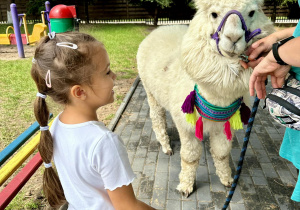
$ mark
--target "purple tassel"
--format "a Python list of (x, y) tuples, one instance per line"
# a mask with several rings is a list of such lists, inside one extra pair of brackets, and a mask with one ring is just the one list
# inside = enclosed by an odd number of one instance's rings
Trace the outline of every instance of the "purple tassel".
[(188, 113), (190, 114), (194, 112), (195, 96), (195, 90), (191, 91), (190, 93), (186, 98), (181, 108), (184, 113)]
[(241, 120), (245, 126), (246, 124), (247, 126), (250, 116), (251, 112), (248, 106), (246, 106), (246, 105), (243, 101), (240, 108)]

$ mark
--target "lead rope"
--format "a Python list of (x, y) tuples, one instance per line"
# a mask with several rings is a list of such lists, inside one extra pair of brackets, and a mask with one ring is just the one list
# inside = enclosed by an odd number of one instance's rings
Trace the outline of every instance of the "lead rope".
[(253, 105), (247, 127), (245, 135), (244, 140), (243, 146), (240, 155), (240, 157), (234, 178), (231, 188), (225, 203), (222, 209), (222, 210), (226, 210), (232, 198), (236, 187), (241, 173), (245, 154), (247, 149), (247, 146), (249, 141), (250, 135), (254, 121), (257, 110), (260, 100), (255, 96), (254, 104)]
[[(232, 198), (239, 179), (241, 172), (245, 154), (247, 149), (247, 146), (249, 141), (250, 135), (254, 121), (258, 106), (260, 100), (259, 100), (256, 95), (255, 99), (248, 123), (244, 139), (243, 147), (241, 151), (240, 157), (234, 178), (230, 191), (223, 207), (222, 210), (226, 210)], [(247, 43), (254, 37), (260, 34), (261, 33), (261, 29), (260, 28), (256, 29), (253, 31), (248, 30), (244, 19), (242, 15), (239, 11), (235, 10), (230, 10), (224, 17), (221, 22), (216, 31), (211, 37), (211, 38), (215, 40), (219, 54), (223, 56), (219, 48), (219, 33), (221, 30), (227, 19), (230, 15), (235, 14), (239, 17), (242, 23), (242, 28), (245, 32), (245, 40)], [(246, 63), (248, 59), (247, 56), (244, 55), (241, 57)], [(267, 81), (266, 79), (266, 83), (267, 85)]]

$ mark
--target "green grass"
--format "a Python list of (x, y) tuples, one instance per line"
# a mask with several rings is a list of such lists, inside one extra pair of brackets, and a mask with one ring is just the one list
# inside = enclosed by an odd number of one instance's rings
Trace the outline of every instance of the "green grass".
[[(0, 61), (0, 86), (1, 90), (0, 99), (0, 149), (7, 145), (27, 128), (31, 124), (35, 121), (33, 114), (32, 107), (36, 92), (36, 87), (30, 76), (31, 58), (26, 58), (13, 61)], [(112, 70), (117, 73), (117, 79), (134, 78), (137, 76), (136, 61), (136, 55), (139, 44), (144, 39), (148, 32), (148, 26), (142, 25), (132, 25), (128, 24), (120, 25), (115, 24), (113, 25), (100, 24), (96, 25), (80, 25), (80, 32), (89, 33), (100, 41), (104, 43), (110, 58)], [(60, 109), (54, 104), (49, 101), (56, 115)], [(0, 25), (1, 31), (7, 27), (7, 25)]]
[(106, 120), (110, 120), (114, 118), (115, 114), (110, 114), (104, 119)]
[(0, 101), (0, 141), (6, 145), (12, 141), (17, 135), (23, 132), (23, 130), (33, 122), (32, 103), (35, 97), (33, 94), (36, 90), (33, 82), (29, 75), (31, 64), (28, 58), (23, 60), (11, 61), (0, 61), (0, 86), (1, 90)]
[(25, 195), (25, 193), (23, 192), (21, 192), (16, 195), (16, 196), (5, 209), (8, 210), (25, 209), (38, 209), (40, 205), (40, 204), (35, 201), (27, 199), (24, 199)]
[[(8, 26), (13, 26), (13, 24), (0, 24), (0, 34), (6, 34), (6, 30)], [(32, 32), (34, 24), (27, 24), (28, 33), (31, 34), (32, 34)], [(20, 26), (21, 32), (23, 34), (25, 33), (24, 29), (24, 25), (22, 24), (21, 28)], [(9, 29), (8, 33), (13, 33), (13, 30), (11, 29)]]
[[(111, 66), (112, 70), (119, 73), (117, 79), (126, 79), (136, 77), (137, 73), (135, 62), (135, 58), (137, 50), (139, 44), (145, 37), (148, 32), (149, 31), (145, 30), (151, 26), (140, 25), (124, 24), (91, 24), (87, 25), (83, 24), (80, 27), (80, 32), (89, 33), (100, 41), (103, 42), (108, 52), (111, 62)], [(0, 24), (0, 34), (5, 34), (7, 26), (12, 26), (12, 24)], [(32, 32), (33, 24), (28, 24), (28, 30), (31, 35)], [(21, 28), (21, 34), (25, 33), (23, 24)], [(12, 33), (12, 30), (9, 30), (9, 33)]]
[(86, 32), (97, 38), (99, 40), (104, 44), (108, 52), (111, 62), (111, 66), (112, 70), (119, 73), (117, 79), (129, 78), (133, 78), (137, 75), (136, 64), (135, 59), (139, 43), (143, 40), (146, 34), (145, 27), (144, 25), (135, 25), (125, 24), (120, 27), (120, 25), (107, 25), (83, 25), (79, 28), (81, 32)]
[[(36, 87), (30, 75), (31, 63), (32, 56), (24, 59), (6, 61), (0, 60), (0, 86), (1, 90), (0, 99), (0, 151), (31, 125), (35, 120), (33, 112), (33, 103), (36, 97)], [(135, 78), (137, 76), (136, 59), (137, 50), (140, 43), (150, 31), (149, 26), (143, 25), (136, 25), (126, 24), (122, 25), (114, 24), (113, 25), (105, 24), (91, 25), (81, 25), (79, 31), (90, 34), (100, 41), (104, 43), (110, 58), (112, 70), (117, 73), (117, 79)], [(32, 209), (36, 208), (39, 204), (35, 201), (30, 201), (24, 197), (24, 193), (20, 192), (14, 200), (13, 200), (7, 209), (18, 209), (20, 206)], [(50, 111), (56, 115), (60, 112), (61, 108), (47, 98)], [(0, 24), (0, 33), (5, 33), (7, 25)], [(117, 99), (121, 103), (124, 96), (118, 94)], [(105, 118), (112, 119), (115, 115), (111, 114)], [(28, 25), (30, 34), (32, 30), (32, 25)]]
[(125, 97), (126, 96), (117, 94), (116, 98), (115, 98), (117, 102), (117, 105), (121, 105), (122, 102)]

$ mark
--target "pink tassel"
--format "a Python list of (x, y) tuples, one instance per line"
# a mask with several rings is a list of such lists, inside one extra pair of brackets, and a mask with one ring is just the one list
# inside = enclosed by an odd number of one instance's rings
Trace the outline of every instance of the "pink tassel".
[(189, 95), (186, 98), (181, 108), (184, 113), (188, 113), (190, 114), (194, 112), (195, 96), (195, 91), (193, 91), (195, 90), (191, 91)]
[(241, 120), (245, 126), (246, 124), (247, 126), (251, 113), (251, 112), (248, 106), (247, 107), (245, 103), (242, 103), (240, 108)]
[(224, 133), (229, 141), (232, 139), (232, 134), (230, 128), (230, 123), (231, 122), (227, 121), (226, 122), (224, 125)]
[(201, 142), (203, 139), (203, 124), (202, 117), (200, 116), (197, 121), (196, 124), (195, 132), (195, 136), (200, 139)]

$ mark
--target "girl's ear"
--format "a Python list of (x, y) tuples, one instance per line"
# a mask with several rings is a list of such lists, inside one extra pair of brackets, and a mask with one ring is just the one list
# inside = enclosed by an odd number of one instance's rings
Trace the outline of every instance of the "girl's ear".
[(71, 97), (73, 97), (77, 99), (84, 100), (86, 99), (86, 92), (84, 88), (82, 86), (78, 85), (74, 85), (71, 89)]

